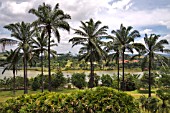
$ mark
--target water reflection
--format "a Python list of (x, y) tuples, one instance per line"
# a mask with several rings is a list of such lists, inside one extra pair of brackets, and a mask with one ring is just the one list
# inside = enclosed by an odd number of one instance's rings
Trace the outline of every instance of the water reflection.
[[(90, 71), (86, 71), (82, 70), (78, 71), (80, 70), (70, 70), (72, 71), (68, 70), (70, 71), (63, 71), (63, 73), (65, 77), (69, 77), (74, 73), (82, 73), (83, 72), (87, 75), (91, 74), (90, 73)], [(0, 67), (0, 79), (1, 79), (5, 77), (12, 77), (13, 76), (12, 71), (13, 70), (6, 70), (4, 74), (2, 74), (3, 68), (4, 67)], [(117, 72), (112, 70), (108, 70), (110, 71), (95, 71), (96, 74), (100, 76), (103, 74), (109, 74), (110, 75), (117, 74)], [(28, 72), (28, 78), (34, 77), (41, 73), (42, 72), (38, 71), (28, 70), (27, 74)], [(19, 70), (21, 71), (17, 71), (17, 75), (15, 76), (23, 76), (23, 70)], [(143, 74), (143, 72), (127, 72), (125, 73), (138, 74)], [(48, 74), (48, 72), (44, 72), (44, 74)]]

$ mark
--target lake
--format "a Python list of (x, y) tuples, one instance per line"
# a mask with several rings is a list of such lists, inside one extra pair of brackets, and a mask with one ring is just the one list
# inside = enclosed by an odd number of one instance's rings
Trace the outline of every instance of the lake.
[[(90, 71), (84, 70), (70, 70), (68, 71), (62, 71), (65, 77), (70, 76), (74, 73), (80, 73), (84, 72), (86, 75), (90, 74)], [(13, 70), (6, 70), (4, 74), (2, 74), (3, 68), (4, 67), (0, 67), (0, 79), (4, 78), (5, 77), (12, 77), (13, 76), (12, 71)], [(102, 76), (102, 74), (109, 74), (110, 75), (117, 74), (117, 71), (109, 70), (105, 71), (101, 70), (103, 71), (96, 71), (94, 72), (98, 74), (96, 75)], [(34, 77), (41, 73), (42, 72), (38, 71), (28, 70), (27, 74), (28, 72), (28, 78)], [(19, 70), (21, 71), (17, 71), (17, 75), (15, 76), (23, 76), (23, 70)], [(139, 74), (143, 74), (143, 72), (135, 72), (131, 71), (133, 72), (126, 72), (124, 73)], [(48, 74), (48, 72), (44, 72), (44, 74)], [(120, 73), (121, 75), (121, 70)]]

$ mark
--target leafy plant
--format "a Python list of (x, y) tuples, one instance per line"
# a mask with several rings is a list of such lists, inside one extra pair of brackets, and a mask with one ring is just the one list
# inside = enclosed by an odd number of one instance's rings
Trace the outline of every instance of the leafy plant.
[(35, 94), (29, 95), (23, 95), (19, 97), (7, 100), (7, 101), (0, 106), (0, 109), (1, 113), (52, 113), (135, 113), (139, 112), (139, 108), (138, 104), (134, 99), (133, 97), (125, 93), (119, 92), (111, 88), (103, 87), (98, 87), (94, 89), (81, 90), (70, 94), (61, 94), (53, 92), (49, 93), (49, 92)]
[(58, 88), (64, 86), (65, 83), (67, 82), (66, 79), (61, 71), (59, 71), (54, 74), (52, 74), (52, 87), (54, 88)]
[(101, 78), (102, 86), (112, 87), (113, 83), (113, 80), (110, 75), (106, 74), (106, 75), (103, 74)]
[(77, 87), (77, 88), (82, 89), (84, 86), (85, 88), (87, 84), (86, 81), (86, 77), (85, 73), (74, 73), (71, 78), (71, 83)]

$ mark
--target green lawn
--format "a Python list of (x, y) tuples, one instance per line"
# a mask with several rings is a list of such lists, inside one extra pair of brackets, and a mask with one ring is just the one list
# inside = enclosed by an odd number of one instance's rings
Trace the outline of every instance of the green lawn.
[[(4, 102), (8, 99), (20, 96), (24, 94), (24, 91), (22, 90), (17, 90), (15, 95), (14, 96), (12, 91), (0, 91), (0, 103), (3, 102)], [(79, 90), (77, 89), (63, 89), (61, 90), (57, 90), (54, 92), (63, 93), (69, 93)], [(34, 94), (39, 93), (42, 91), (40, 90), (34, 91), (30, 90), (29, 89), (28, 94)], [(44, 91), (47, 92), (47, 90)]]
[[(136, 98), (140, 98), (140, 96), (145, 95), (147, 98), (148, 96), (148, 90), (136, 90), (134, 91), (126, 91), (126, 93), (131, 95)], [(153, 94), (151, 94), (154, 98), (156, 96), (155, 92), (157, 91), (155, 89), (150, 92)]]
[[(23, 95), (24, 91), (23, 93), (23, 90), (17, 90), (15, 95), (14, 96), (12, 91), (0, 91), (0, 103), (3, 102), (5, 102), (7, 99), (20, 96)], [(139, 90), (141, 91), (136, 90), (134, 91), (125, 91), (125, 93), (129, 94), (136, 98), (136, 99), (143, 95), (146, 95), (144, 96), (148, 97), (148, 91), (146, 90)], [(69, 93), (77, 91), (79, 89), (59, 89), (61, 90), (57, 90), (54, 92), (63, 93)], [(30, 90), (29, 89), (28, 94), (33, 94), (41, 92), (41, 90), (34, 91)], [(157, 90), (152, 90), (152, 96), (156, 97), (154, 96), (156, 96), (155, 91)], [(47, 91), (46, 89), (45, 92)]]

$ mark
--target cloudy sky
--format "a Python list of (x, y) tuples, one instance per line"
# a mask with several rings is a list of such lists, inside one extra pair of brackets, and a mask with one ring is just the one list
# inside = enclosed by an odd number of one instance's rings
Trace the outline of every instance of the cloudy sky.
[[(95, 20), (100, 20), (102, 23), (102, 25), (109, 25), (108, 35), (112, 29), (117, 30), (122, 22), (126, 26), (133, 26), (133, 28), (139, 31), (142, 37), (137, 39), (136, 42), (143, 42), (143, 36), (145, 33), (149, 34), (153, 33), (161, 35), (161, 39), (167, 39), (170, 43), (170, 0), (0, 0), (0, 38), (10, 38), (10, 32), (2, 27), (2, 26), (12, 23), (24, 21), (27, 22), (32, 22), (37, 18), (33, 15), (28, 13), (28, 10), (32, 8), (36, 8), (44, 2), (53, 6), (57, 3), (59, 3), (60, 7), (65, 13), (70, 14), (72, 19), (69, 21), (71, 28), (79, 28), (80, 24), (80, 21), (86, 21), (92, 18)], [(60, 53), (66, 53), (70, 51), (73, 53), (77, 53), (79, 49), (78, 47), (71, 48), (71, 43), (68, 43), (68, 40), (72, 37), (74, 32), (67, 33), (66, 31), (61, 31), (61, 41), (59, 45), (55, 49)], [(170, 45), (166, 47), (170, 49)], [(8, 50), (11, 47), (7, 47)]]

